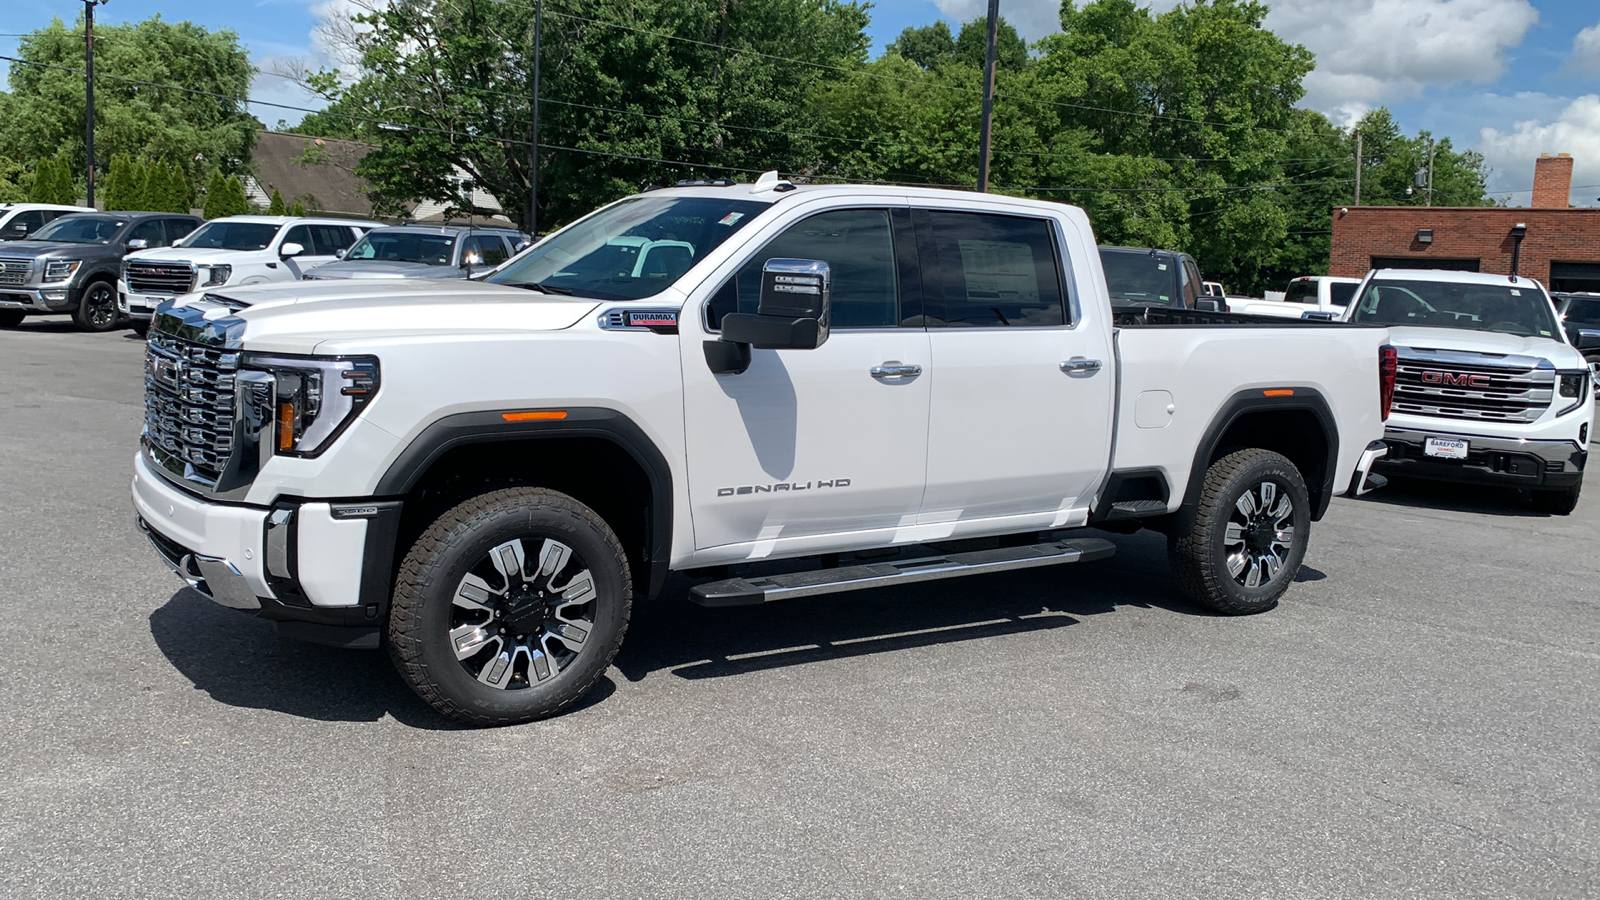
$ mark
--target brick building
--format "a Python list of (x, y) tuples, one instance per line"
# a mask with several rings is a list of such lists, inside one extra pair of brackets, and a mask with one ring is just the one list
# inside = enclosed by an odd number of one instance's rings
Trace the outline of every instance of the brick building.
[(1600, 291), (1600, 208), (1573, 208), (1569, 206), (1573, 161), (1567, 154), (1541, 156), (1537, 161), (1531, 207), (1344, 207), (1334, 208), (1329, 275), (1359, 277), (1372, 268), (1437, 268), (1509, 274), (1521, 232), (1518, 274), (1538, 279), (1551, 290)]

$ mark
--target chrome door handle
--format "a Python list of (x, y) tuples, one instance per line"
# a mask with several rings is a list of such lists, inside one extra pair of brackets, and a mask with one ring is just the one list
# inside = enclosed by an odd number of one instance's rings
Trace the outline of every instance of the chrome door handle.
[(1099, 370), (1102, 365), (1101, 361), (1087, 359), (1083, 357), (1073, 357), (1073, 358), (1060, 363), (1060, 369), (1064, 372), (1070, 373), (1079, 372), (1094, 372)]
[(911, 364), (903, 364), (895, 362), (887, 362), (881, 365), (872, 367), (870, 371), (871, 376), (877, 379), (899, 378), (920, 375), (922, 371), (921, 365)]

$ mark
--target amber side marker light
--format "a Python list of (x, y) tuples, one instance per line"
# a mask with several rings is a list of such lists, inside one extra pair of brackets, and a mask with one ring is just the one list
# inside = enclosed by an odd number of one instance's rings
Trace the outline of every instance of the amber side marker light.
[(286, 451), (292, 449), (294, 444), (294, 406), (290, 403), (281, 403), (278, 410), (278, 438), (277, 445), (279, 450)]
[(528, 411), (503, 413), (502, 417), (505, 421), (515, 422), (549, 420), (562, 420), (568, 417), (568, 412), (564, 410), (546, 410), (544, 411)]
[(1294, 389), (1270, 389), (1263, 391), (1263, 395), (1267, 397), (1275, 397), (1294, 396)]

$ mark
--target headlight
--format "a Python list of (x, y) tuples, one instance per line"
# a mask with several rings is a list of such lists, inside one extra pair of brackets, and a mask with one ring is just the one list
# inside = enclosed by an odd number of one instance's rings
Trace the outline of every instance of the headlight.
[(1558, 386), (1558, 393), (1561, 398), (1568, 398), (1574, 401), (1559, 412), (1558, 415), (1565, 415), (1581, 407), (1589, 387), (1590, 372), (1584, 371), (1559, 373)]
[(273, 382), (271, 391), (257, 391), (251, 400), (262, 420), (271, 423), (271, 430), (262, 437), (275, 455), (315, 457), (327, 447), (371, 401), (379, 388), (379, 363), (374, 357), (293, 357), (270, 355), (246, 354), (240, 367), (271, 374)]
[(205, 268), (209, 271), (206, 278), (199, 286), (203, 287), (225, 285), (231, 276), (232, 265), (213, 265)]
[(68, 280), (74, 275), (81, 265), (81, 261), (75, 260), (48, 260), (45, 267), (44, 282), (58, 282)]

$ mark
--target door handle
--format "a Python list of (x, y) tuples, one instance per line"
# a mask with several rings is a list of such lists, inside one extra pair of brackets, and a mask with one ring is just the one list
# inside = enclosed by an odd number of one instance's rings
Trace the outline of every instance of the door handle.
[(920, 375), (922, 371), (921, 365), (911, 364), (904, 364), (890, 361), (878, 366), (874, 366), (870, 371), (871, 376), (877, 379), (899, 378)]
[(1060, 364), (1060, 369), (1064, 372), (1070, 373), (1085, 372), (1091, 373), (1099, 370), (1102, 365), (1101, 361), (1087, 359), (1083, 357), (1074, 357)]

